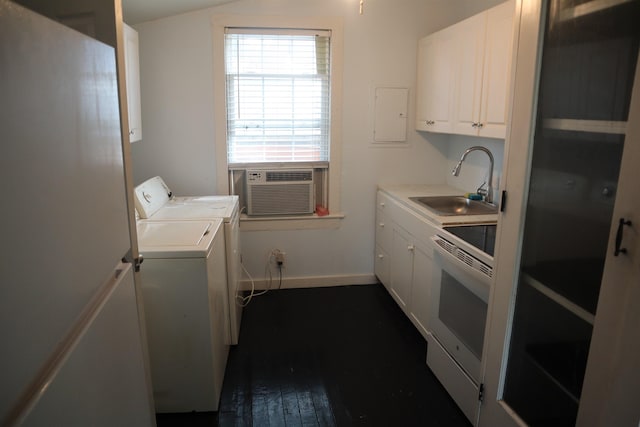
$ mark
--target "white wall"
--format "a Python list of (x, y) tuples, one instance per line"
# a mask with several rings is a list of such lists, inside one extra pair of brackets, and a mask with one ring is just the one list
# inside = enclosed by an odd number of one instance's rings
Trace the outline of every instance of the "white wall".
[[(475, 189), (482, 179), (474, 176), (485, 172), (474, 167), (475, 161), (470, 157), (461, 174), (465, 187), (451, 181), (449, 172), (466, 147), (488, 141), (417, 132), (413, 130), (415, 110), (414, 100), (417, 41), (424, 36), (498, 3), (494, 0), (365, 0), (364, 15), (358, 15), (358, 0), (240, 0), (221, 6), (136, 25), (140, 38), (141, 84), (144, 140), (133, 145), (134, 179), (137, 184), (150, 176), (161, 175), (176, 194), (212, 194), (216, 186), (212, 97), (224, 95), (213, 93), (210, 18), (213, 13), (288, 15), (322, 15), (341, 16), (344, 22), (343, 124), (342, 147), (342, 209), (346, 216), (340, 228), (335, 230), (244, 232), (242, 237), (244, 265), (255, 278), (263, 279), (266, 256), (272, 247), (287, 252), (285, 278), (352, 277), (352, 282), (371, 280), (373, 272), (375, 195), (377, 183), (450, 183), (468, 191)], [(391, 147), (382, 147), (372, 144), (372, 96), (374, 88), (381, 85), (405, 87), (410, 89), (409, 129), (406, 143)]]

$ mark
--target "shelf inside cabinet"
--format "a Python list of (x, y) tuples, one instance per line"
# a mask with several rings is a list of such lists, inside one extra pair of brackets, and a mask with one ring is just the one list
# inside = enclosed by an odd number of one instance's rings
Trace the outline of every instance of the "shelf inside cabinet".
[(543, 119), (543, 127), (547, 129), (565, 131), (571, 131), (597, 133), (612, 134), (620, 134), (625, 135), (628, 122), (624, 121), (587, 120), (565, 119), (559, 119)]
[(577, 259), (571, 260), (547, 261), (523, 268), (522, 275), (523, 281), (529, 285), (588, 323), (593, 324), (599, 293), (604, 261), (599, 259)]
[(577, 341), (573, 342), (563, 342), (539, 344), (531, 345), (526, 348), (526, 352), (531, 361), (553, 382), (573, 400), (578, 403), (580, 398), (586, 366), (589, 347), (589, 341)]
[(562, 9), (558, 12), (558, 21), (568, 21), (592, 14), (630, 2), (631, 0), (591, 0), (575, 5), (575, 6)]

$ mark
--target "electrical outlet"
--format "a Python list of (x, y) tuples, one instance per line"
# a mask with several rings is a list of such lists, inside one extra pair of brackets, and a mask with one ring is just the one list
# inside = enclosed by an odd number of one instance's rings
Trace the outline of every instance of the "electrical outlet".
[(275, 254), (275, 260), (277, 265), (281, 267), (284, 265), (285, 261), (285, 255), (287, 255), (283, 252), (278, 250)]

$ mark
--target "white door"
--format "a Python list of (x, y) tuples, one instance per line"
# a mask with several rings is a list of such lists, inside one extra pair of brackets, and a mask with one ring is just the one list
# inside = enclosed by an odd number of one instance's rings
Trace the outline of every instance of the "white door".
[[(4, 145), (0, 161), (4, 199), (0, 227), (5, 250), (2, 255), (3, 285), (0, 289), (0, 337), (5, 344), (0, 359), (4, 371), (0, 391), (0, 422), (5, 425), (22, 416), (40, 399), (48, 400), (46, 393), (52, 371), (65, 368), (64, 362), (94, 353), (92, 348), (76, 356), (74, 344), (80, 329), (90, 322), (87, 318), (96, 301), (105, 297), (106, 283), (122, 274), (118, 265), (131, 249), (129, 234), (118, 101), (116, 59), (113, 47), (30, 11), (15, 3), (2, 1), (0, 5), (0, 51), (8, 60), (0, 60), (0, 132)], [(121, 419), (125, 424), (129, 414), (139, 425), (152, 422), (152, 413), (141, 364), (133, 348), (126, 369), (140, 370), (138, 377), (119, 371), (113, 373), (137, 382), (135, 387), (124, 387), (112, 401), (103, 395), (85, 394), (102, 411), (117, 408), (123, 398), (133, 403), (137, 412), (123, 411)], [(104, 28), (115, 28), (114, 10), (107, 7), (86, 15), (87, 19), (105, 23)], [(101, 387), (97, 380), (110, 380), (97, 372), (91, 377), (74, 376), (76, 388)], [(122, 356), (123, 347), (113, 345), (112, 350)], [(139, 325), (132, 323), (129, 330), (137, 333)], [(114, 336), (121, 345), (125, 336)]]
[(51, 375), (45, 391), (20, 423), (24, 426), (42, 426), (46, 425), (73, 426), (87, 425), (108, 427), (118, 425), (154, 426), (153, 412), (140, 410), (149, 406), (146, 386), (144, 349), (140, 340), (140, 330), (132, 270), (130, 264), (121, 264), (119, 276), (114, 279), (105, 298), (97, 303), (95, 313), (85, 319), (87, 323), (80, 326), (77, 341), (68, 344), (73, 347), (67, 359)]

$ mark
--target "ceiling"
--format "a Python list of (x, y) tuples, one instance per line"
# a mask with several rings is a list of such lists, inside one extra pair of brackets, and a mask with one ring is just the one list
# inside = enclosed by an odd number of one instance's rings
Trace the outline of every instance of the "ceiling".
[(210, 7), (238, 0), (122, 0), (123, 15), (123, 19), (127, 24), (132, 25), (142, 22), (153, 20), (191, 11)]

